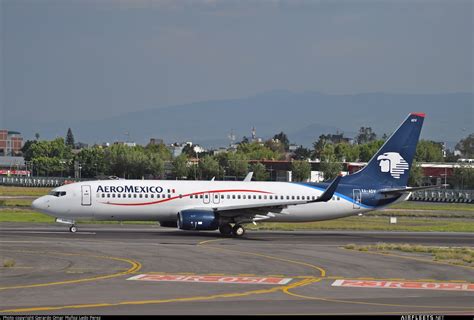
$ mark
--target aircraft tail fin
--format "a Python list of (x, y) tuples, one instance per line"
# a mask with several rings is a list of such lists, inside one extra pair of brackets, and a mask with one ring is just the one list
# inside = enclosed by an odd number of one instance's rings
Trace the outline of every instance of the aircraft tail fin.
[(408, 116), (395, 132), (391, 135), (363, 169), (353, 174), (344, 177), (344, 183), (352, 184), (356, 184), (361, 186), (374, 187), (388, 186), (393, 187), (402, 187), (407, 186), (410, 169), (416, 152), (416, 148), (419, 138), (425, 116), (425, 113), (410, 113)]

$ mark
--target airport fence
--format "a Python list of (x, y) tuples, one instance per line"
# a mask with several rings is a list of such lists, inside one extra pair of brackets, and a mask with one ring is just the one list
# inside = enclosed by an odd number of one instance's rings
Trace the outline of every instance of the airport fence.
[(0, 177), (0, 185), (4, 185), (26, 187), (57, 187), (66, 184), (79, 181), (81, 180), (77, 179), (67, 178), (55, 177)]
[(409, 200), (414, 201), (441, 202), (460, 203), (474, 203), (474, 190), (459, 190), (441, 189), (436, 190), (425, 190), (412, 192), (412, 194)]

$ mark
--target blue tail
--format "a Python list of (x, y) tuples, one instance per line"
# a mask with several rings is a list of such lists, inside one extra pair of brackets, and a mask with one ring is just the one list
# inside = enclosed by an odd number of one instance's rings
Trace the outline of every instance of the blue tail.
[(403, 187), (407, 186), (410, 169), (412, 164), (423, 123), (425, 115), (424, 113), (411, 113), (399, 127), (388, 139), (363, 169), (353, 174), (344, 177), (343, 183), (357, 185), (363, 187), (378, 189), (384, 187)]

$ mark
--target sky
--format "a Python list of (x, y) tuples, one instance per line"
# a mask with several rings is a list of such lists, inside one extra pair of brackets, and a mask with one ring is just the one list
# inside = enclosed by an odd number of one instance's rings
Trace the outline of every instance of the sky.
[(269, 1), (216, 1), (72, 0), (0, 0), (0, 127), (9, 127), (29, 118), (40, 122), (104, 118), (127, 112), (208, 100), (240, 98), (268, 91), (282, 89), (296, 92), (313, 91), (331, 94), (346, 94), (372, 92), (405, 93), (474, 92), (473, 71), (473, 1), (456, 0), (330, 1)]

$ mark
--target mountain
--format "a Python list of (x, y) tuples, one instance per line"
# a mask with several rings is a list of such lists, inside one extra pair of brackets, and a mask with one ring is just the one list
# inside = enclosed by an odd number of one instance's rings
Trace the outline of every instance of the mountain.
[(33, 119), (29, 122), (17, 123), (13, 128), (20, 130), (26, 138), (32, 138), (35, 132), (40, 132), (42, 138), (48, 139), (57, 136), (65, 136), (68, 127), (72, 128), (76, 141), (95, 143), (122, 141), (126, 139), (125, 132), (129, 132), (131, 140), (141, 143), (147, 143), (150, 137), (160, 138), (167, 142), (192, 141), (208, 147), (225, 146), (229, 143), (228, 136), (232, 128), (239, 142), (244, 135), (250, 137), (252, 126), (256, 128), (257, 136), (268, 138), (281, 131), (287, 134), (291, 142), (309, 146), (322, 134), (329, 133), (344, 132), (346, 136), (353, 137), (361, 126), (371, 127), (380, 137), (385, 133), (390, 134), (409, 112), (425, 112), (427, 115), (421, 138), (445, 142), (452, 146), (474, 130), (474, 93), (424, 94), (396, 94), (374, 93), (343, 95), (333, 95), (310, 92), (297, 93), (281, 90), (264, 93), (249, 97), (237, 99), (206, 101), (182, 105), (132, 112), (104, 119), (77, 122), (73, 121), (66, 121), (59, 123), (35, 123)]

